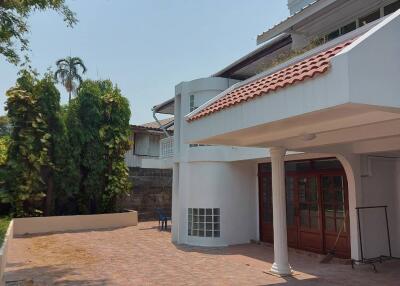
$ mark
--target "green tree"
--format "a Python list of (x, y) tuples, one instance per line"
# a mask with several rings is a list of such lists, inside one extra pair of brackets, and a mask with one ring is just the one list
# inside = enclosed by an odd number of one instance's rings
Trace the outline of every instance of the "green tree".
[(68, 26), (72, 27), (77, 21), (76, 15), (65, 5), (65, 0), (0, 0), (0, 53), (11, 63), (17, 65), (20, 61), (19, 50), (26, 52), (29, 48), (29, 42), (26, 35), (29, 33), (29, 27), (27, 23), (27, 19), (30, 14), (35, 11), (53, 10), (61, 14)]
[(11, 127), (7, 116), (0, 116), (0, 136), (10, 135), (10, 127)]
[(47, 126), (42, 114), (38, 108), (37, 101), (33, 93), (34, 87), (37, 82), (36, 78), (28, 72), (23, 71), (17, 81), (17, 85), (6, 92), (7, 98), (6, 108), (12, 129), (10, 146), (8, 150), (7, 169), (7, 179), (3, 188), (7, 191), (2, 193), (2, 201), (11, 203), (11, 208), (15, 216), (34, 215), (38, 215), (37, 204), (45, 196), (44, 189), (44, 184), (41, 177), (41, 165), (48, 165), (48, 152), (50, 135), (46, 132)]
[(76, 92), (79, 87), (82, 83), (82, 78), (78, 69), (82, 69), (82, 74), (84, 74), (87, 70), (82, 60), (78, 57), (67, 57), (67, 58), (56, 61), (57, 69), (54, 76), (56, 80), (60, 80), (66, 89), (69, 94), (69, 101), (71, 101), (71, 94)]
[(96, 213), (100, 212), (100, 208), (99, 203), (101, 194), (104, 189), (104, 177), (103, 175), (105, 166), (104, 155), (104, 148), (101, 142), (99, 131), (102, 125), (102, 107), (101, 92), (99, 86), (96, 82), (87, 80), (82, 85), (77, 96), (74, 100), (75, 108), (72, 112), (76, 112), (78, 123), (80, 130), (68, 130), (72, 136), (71, 141), (80, 143), (77, 147), (80, 151), (79, 158), (76, 162), (80, 163), (78, 167), (80, 171), (80, 180), (78, 201), (79, 205), (79, 211), (82, 213)]
[(0, 167), (4, 166), (6, 163), (7, 159), (8, 149), (10, 142), (10, 137), (7, 135), (3, 135), (5, 136), (0, 136)]
[[(16, 86), (7, 92), (7, 106), (8, 116), (12, 128), (6, 166), (7, 178), (5, 186), (7, 196), (3, 196), (11, 205), (16, 216), (41, 214), (43, 208), (46, 215), (54, 214), (55, 191), (58, 175), (63, 167), (65, 159), (64, 149), (65, 141), (65, 128), (62, 118), (60, 103), (60, 95), (57, 89), (52, 75), (48, 74), (39, 80), (34, 74), (23, 70)], [(44, 207), (41, 205), (45, 197)]]
[(104, 176), (106, 180), (105, 185), (105, 189), (102, 195), (102, 212), (110, 212), (115, 211), (116, 203), (117, 198), (123, 194), (127, 194), (130, 187), (129, 176), (129, 172), (124, 160), (125, 153), (129, 150), (130, 146), (129, 138), (130, 130), (129, 122), (131, 113), (128, 100), (122, 96), (120, 90), (112, 85), (111, 81), (104, 81), (99, 83), (102, 91), (103, 111), (103, 123), (100, 132), (100, 137), (105, 149), (105, 161), (106, 167)]
[(62, 118), (60, 102), (60, 94), (55, 85), (55, 83), (52, 75), (47, 74), (42, 80), (38, 81), (33, 90), (33, 94), (36, 100), (37, 107), (45, 123), (45, 132), (51, 136), (48, 139), (48, 145), (46, 149), (48, 161), (47, 164), (42, 164), (41, 169), (41, 173), (42, 179), (46, 187), (46, 195), (44, 213), (46, 215), (54, 215), (54, 208), (55, 196), (54, 192), (57, 174), (64, 166), (65, 162), (64, 150), (65, 146), (65, 127)]
[(76, 98), (71, 101), (66, 118), (66, 123), (71, 156), (75, 165), (74, 169), (79, 170), (79, 174), (75, 173), (66, 174), (67, 180), (78, 182), (69, 186), (70, 192), (77, 194), (79, 213), (98, 213), (115, 211), (116, 198), (129, 190), (128, 171), (124, 162), (124, 154), (130, 148), (128, 139), (130, 111), (127, 99), (122, 96), (119, 89), (113, 86), (111, 81), (95, 81), (85, 80), (82, 85)]

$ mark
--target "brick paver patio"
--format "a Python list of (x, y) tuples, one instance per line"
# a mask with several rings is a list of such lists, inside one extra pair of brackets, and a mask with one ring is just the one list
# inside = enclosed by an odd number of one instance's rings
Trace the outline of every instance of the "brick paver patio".
[(377, 266), (379, 273), (373, 273), (370, 266), (362, 266), (353, 271), (350, 266), (336, 263), (327, 265), (319, 263), (320, 257), (290, 251), (290, 261), (297, 274), (292, 277), (279, 278), (266, 273), (271, 266), (273, 255), (272, 246), (250, 244), (214, 249), (195, 248), (186, 246), (178, 246), (170, 243), (170, 232), (158, 232), (157, 222), (146, 222), (134, 227), (110, 230), (52, 234), (14, 239), (11, 244), (6, 275), (6, 281), (26, 281), (9, 283), (11, 285), (88, 285), (92, 286), (105, 285), (225, 285), (382, 285), (400, 285), (400, 261), (394, 261)]

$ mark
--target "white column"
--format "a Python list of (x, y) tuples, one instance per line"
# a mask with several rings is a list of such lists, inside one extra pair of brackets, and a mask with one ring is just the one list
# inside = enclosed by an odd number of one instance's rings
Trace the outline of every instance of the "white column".
[(180, 210), (179, 189), (179, 163), (173, 163), (173, 170), (172, 191), (172, 221), (171, 230), (172, 234), (171, 238), (172, 242), (177, 243), (179, 242), (179, 226)]
[(284, 148), (278, 147), (272, 147), (270, 150), (272, 173), (272, 189), (273, 211), (273, 221), (274, 243), (274, 262), (270, 272), (281, 275), (292, 275), (292, 270), (288, 260), (287, 230), (286, 215), (285, 181), (284, 158), (286, 151)]

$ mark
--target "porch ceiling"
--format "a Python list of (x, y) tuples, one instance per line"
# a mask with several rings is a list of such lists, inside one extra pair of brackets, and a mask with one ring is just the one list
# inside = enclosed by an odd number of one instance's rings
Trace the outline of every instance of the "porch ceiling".
[(345, 104), (336, 107), (307, 114), (239, 130), (215, 136), (201, 140), (196, 140), (196, 143), (207, 144), (259, 147), (278, 146), (284, 146), (291, 150), (301, 150), (305, 148), (357, 142), (359, 148), (361, 148), (360, 142), (380, 138), (387, 138), (396, 136), (400, 136), (400, 110), (387, 109), (364, 105), (354, 104)]

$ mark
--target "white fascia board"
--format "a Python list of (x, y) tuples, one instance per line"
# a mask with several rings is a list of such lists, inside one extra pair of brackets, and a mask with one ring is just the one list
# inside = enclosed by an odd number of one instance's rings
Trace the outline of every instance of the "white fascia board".
[(190, 132), (184, 134), (183, 142), (190, 143), (199, 142), (206, 139), (225, 134), (291, 118), (345, 104), (349, 102), (348, 86), (345, 79), (348, 78), (346, 61), (343, 62), (329, 69), (326, 73), (274, 92), (272, 92), (266, 96), (261, 96), (256, 98), (209, 115), (199, 120), (196, 120), (190, 123)]
[(257, 44), (260, 44), (282, 33), (287, 32), (295, 25), (305, 19), (309, 17), (337, 1), (338, 0), (320, 0), (312, 3), (293, 15), (288, 17), (287, 19), (281, 22), (274, 26), (270, 29), (257, 36)]

